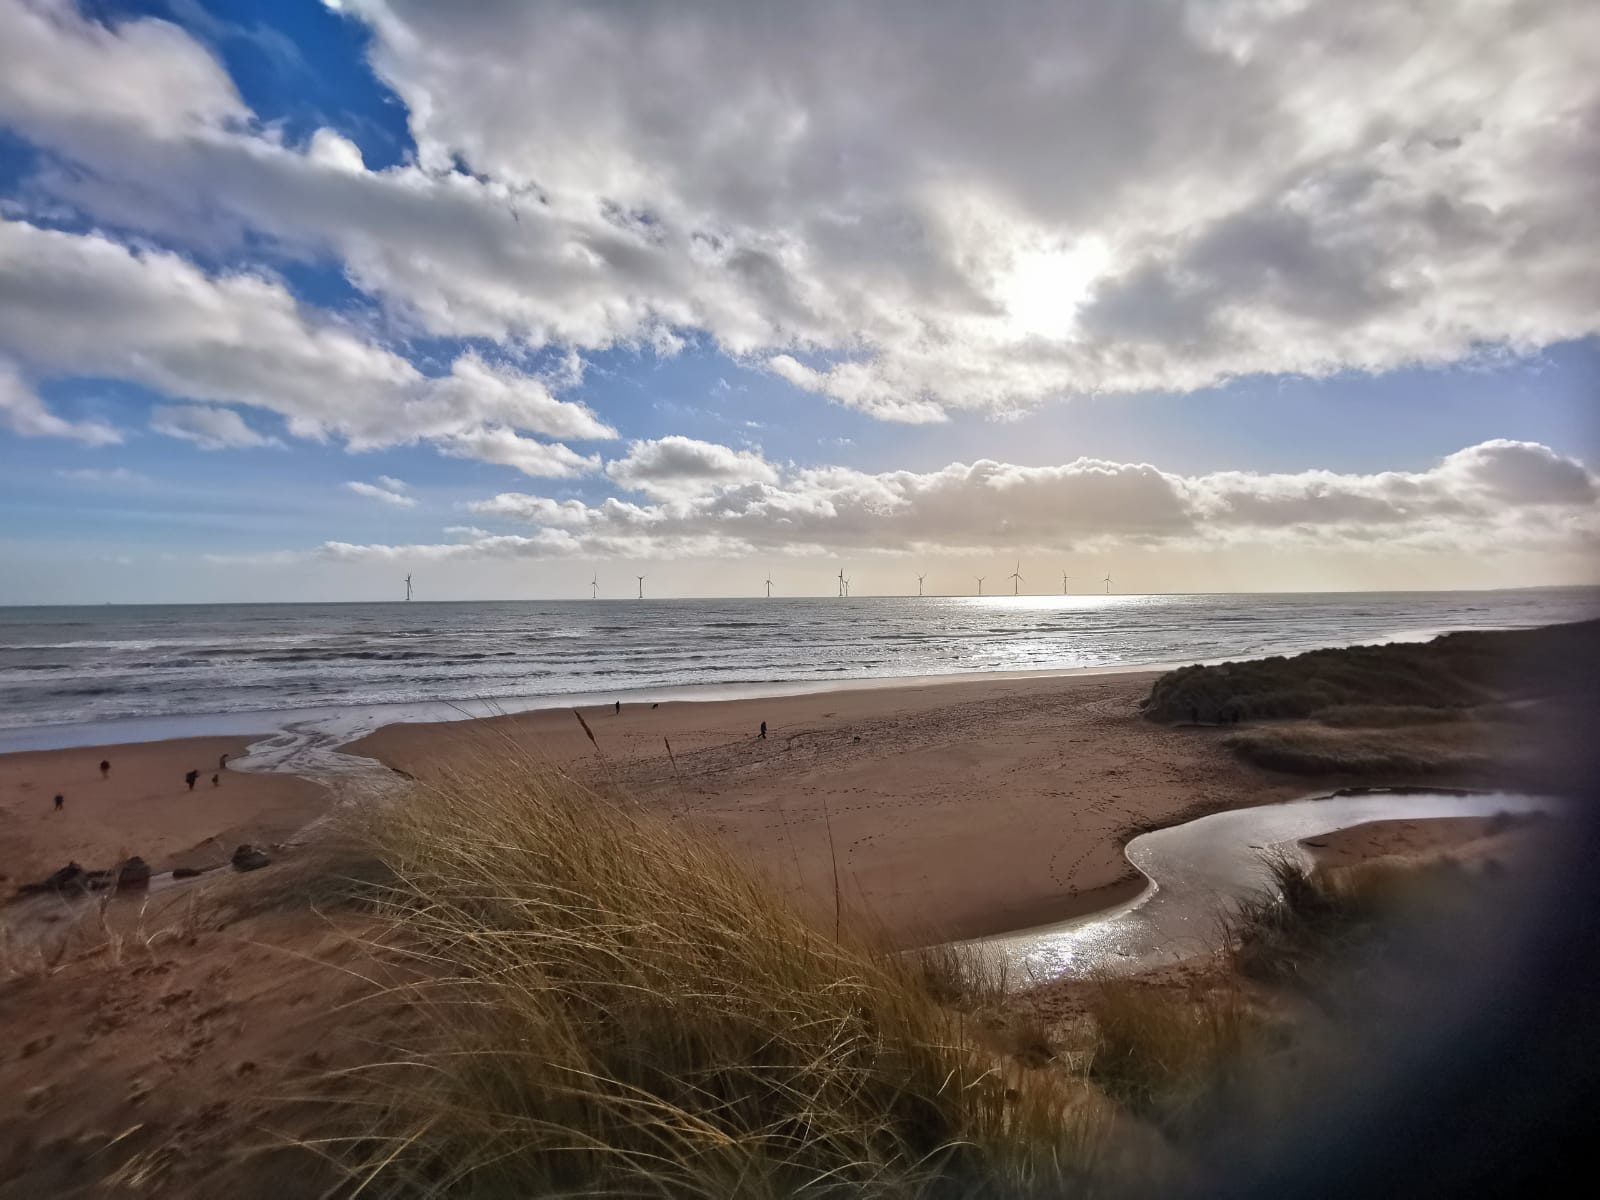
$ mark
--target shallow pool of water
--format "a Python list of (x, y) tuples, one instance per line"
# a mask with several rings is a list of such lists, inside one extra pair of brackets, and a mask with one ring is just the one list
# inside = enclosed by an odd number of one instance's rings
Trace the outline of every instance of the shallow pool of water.
[(1126, 905), (1067, 921), (972, 941), (964, 944), (1004, 965), (1008, 981), (1016, 987), (1098, 971), (1129, 974), (1211, 951), (1221, 944), (1219, 917), (1236, 900), (1267, 885), (1263, 856), (1279, 848), (1299, 853), (1298, 840), (1373, 821), (1488, 816), (1496, 813), (1561, 812), (1560, 800), (1510, 793), (1468, 793), (1374, 790), (1226, 811), (1135, 837), (1126, 847), (1127, 858), (1150, 881), (1142, 893)]

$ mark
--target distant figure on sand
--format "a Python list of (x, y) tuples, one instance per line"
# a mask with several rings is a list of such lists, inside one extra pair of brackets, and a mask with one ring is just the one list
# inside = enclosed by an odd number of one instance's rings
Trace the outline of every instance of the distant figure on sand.
[(767, 723), (763, 720), (760, 724), (759, 738), (763, 740), (767, 738)]
[(192, 791), (194, 788), (199, 776), (198, 770), (192, 769), (185, 774), (185, 779), (188, 789)]
[(615, 703), (614, 711), (616, 715), (620, 715), (620, 708), (621, 710), (620, 700), (617, 700)]
[(54, 811), (60, 811), (63, 807), (64, 801), (64, 797), (61, 793), (54, 796)]
[(103, 779), (109, 777), (110, 764), (108, 760), (102, 760), (99, 764), (99, 769)]
[(213, 774), (211, 781), (214, 788), (220, 785), (220, 774)]

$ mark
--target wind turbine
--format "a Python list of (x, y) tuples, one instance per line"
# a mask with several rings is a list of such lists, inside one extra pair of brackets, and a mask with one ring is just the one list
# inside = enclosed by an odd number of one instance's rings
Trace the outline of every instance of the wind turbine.
[(1020, 576), (1020, 560), (1018, 560), (1014, 571), (1009, 577), (1013, 580), (1014, 588), (1014, 596), (1019, 595), (1019, 587), (1024, 578)]
[(843, 595), (848, 598), (850, 594), (851, 579), (845, 578), (843, 581)]
[(1063, 571), (1062, 576), (1062, 595), (1068, 595), (1068, 576), (1067, 572)]
[(597, 571), (593, 577), (591, 583), (591, 599), (597, 599), (598, 590)]
[(412, 577), (409, 573), (404, 580), (406, 591), (405, 599), (409, 602), (412, 598)]
[(918, 580), (918, 596), (922, 597), (924, 593), (923, 590), (923, 582), (925, 578), (925, 574), (920, 574), (917, 576)]
[(843, 598), (846, 594), (847, 584), (842, 566), (838, 575), (838, 595)]
[(1104, 580), (1105, 588), (1105, 593), (1109, 595), (1112, 578), (1110, 574), (1108, 573)]
[(983, 594), (983, 589), (984, 577), (975, 577), (977, 582), (977, 595), (981, 597)]
[(771, 598), (772, 580), (769, 572), (765, 582), (766, 594), (766, 598)]
[(643, 599), (643, 582), (646, 576), (642, 575), (636, 576), (638, 583), (638, 598)]

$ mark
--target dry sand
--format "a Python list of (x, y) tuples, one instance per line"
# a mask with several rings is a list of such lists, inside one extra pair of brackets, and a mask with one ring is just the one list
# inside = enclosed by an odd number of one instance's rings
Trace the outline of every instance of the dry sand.
[(1128, 835), (1203, 812), (1302, 796), (1317, 785), (1244, 765), (1219, 745), (1223, 729), (1158, 727), (1135, 710), (1157, 672), (952, 682), (766, 699), (590, 708), (582, 710), (599, 746), (591, 745), (571, 710), (538, 711), (467, 723), (390, 725), (349, 748), (425, 779), (454, 764), (515, 753), (564, 764), (729, 840), (776, 880), (831, 912), (835, 860), (845, 903), (899, 944), (978, 936), (1092, 911), (1133, 894), (1140, 885), (1120, 850)]
[[(157, 871), (176, 865), (206, 866), (225, 860), (238, 842), (276, 841), (293, 833), (328, 807), (328, 789), (298, 777), (217, 770), (220, 755), (241, 756), (252, 738), (212, 737), (0, 755), (0, 891), (41, 877), (73, 860), (90, 869), (108, 868), (133, 855), (140, 855)], [(191, 768), (202, 772), (193, 792), (189, 791), (183, 777)], [(97, 765), (103, 760), (111, 762), (109, 777), (102, 778)], [(64, 795), (62, 811), (53, 810), (53, 796)]]

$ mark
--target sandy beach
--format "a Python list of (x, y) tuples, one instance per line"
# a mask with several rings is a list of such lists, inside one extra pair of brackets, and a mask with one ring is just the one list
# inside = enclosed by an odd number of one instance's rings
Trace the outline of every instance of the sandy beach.
[(570, 710), (538, 711), (473, 722), (391, 725), (347, 748), (422, 778), (509, 753), (558, 763), (727, 840), (782, 885), (831, 911), (835, 861), (845, 903), (897, 945), (978, 936), (1097, 910), (1132, 895), (1141, 885), (1120, 851), (1127, 836), (1203, 812), (1306, 795), (1308, 782), (1244, 765), (1219, 745), (1220, 728), (1166, 728), (1143, 720), (1135, 708), (1157, 674), (1140, 672), (1027, 679), (988, 679), (749, 700), (582, 709), (595, 745)]
[[(7, 888), (43, 876), (73, 860), (90, 869), (108, 867), (137, 854), (158, 871), (179, 865), (208, 866), (224, 861), (239, 842), (272, 842), (291, 835), (326, 809), (330, 793), (321, 785), (295, 776), (253, 774), (219, 768), (220, 756), (241, 757), (253, 738), (213, 737), (0, 755), (0, 873)], [(201, 773), (192, 792), (184, 780), (191, 769)], [(109, 776), (102, 778), (99, 762), (110, 762)], [(54, 795), (64, 796), (61, 811), (54, 810)]]
[[(726, 839), (782, 885), (832, 910), (835, 863), (845, 904), (897, 943), (972, 937), (1095, 910), (1132, 894), (1138, 885), (1119, 848), (1131, 834), (1205, 811), (1305, 795), (1307, 783), (1244, 765), (1218, 745), (1218, 728), (1164, 728), (1141, 719), (1136, 710), (1156, 672), (979, 678), (769, 698), (584, 708), (594, 744), (569, 709), (543, 710), (479, 720), (386, 726), (346, 748), (427, 780), (451, 769), (514, 756), (553, 763)], [(219, 737), (0, 755), (0, 847), (13, 885), (74, 861), (96, 868), (138, 853), (155, 867), (214, 863), (237, 842), (281, 840), (327, 809), (331, 793), (298, 776), (224, 771), (217, 787), (209, 782), (220, 754), (241, 755), (252, 739)], [(182, 778), (191, 767), (203, 771), (192, 794)], [(110, 779), (100, 779), (97, 763), (112, 761)], [(67, 797), (60, 814), (51, 809), (56, 791)]]
[[(344, 749), (424, 780), (498, 761), (549, 763), (726, 841), (784, 888), (831, 913), (836, 878), (843, 905), (898, 946), (983, 936), (1092, 912), (1132, 896), (1142, 883), (1121, 852), (1129, 836), (1205, 813), (1305, 796), (1353, 781), (1282, 774), (1253, 766), (1222, 746), (1222, 727), (1155, 724), (1137, 712), (1158, 672), (983, 677), (753, 699), (591, 706), (580, 710), (589, 733), (570, 709), (544, 709), (484, 719), (387, 725)], [(226, 770), (211, 784), (219, 755), (240, 756), (253, 739), (217, 737), (0, 755), (0, 848), (13, 886), (71, 861), (98, 868), (138, 853), (155, 867), (216, 864), (239, 841), (282, 841), (327, 809), (334, 792), (299, 776)], [(1341, 839), (1343, 859), (1415, 852), (1422, 834), (1396, 826)], [(1425, 836), (1459, 842), (1463, 832), (1451, 828)], [(191, 767), (202, 771), (193, 793), (182, 778)], [(97, 771), (103, 757), (113, 764), (108, 780)], [(66, 797), (62, 812), (51, 809), (57, 791)]]

